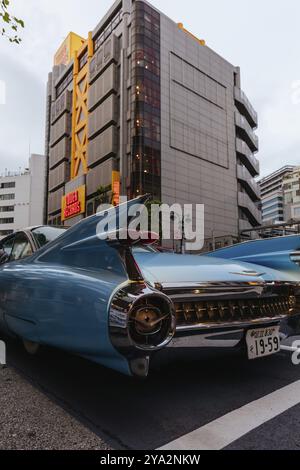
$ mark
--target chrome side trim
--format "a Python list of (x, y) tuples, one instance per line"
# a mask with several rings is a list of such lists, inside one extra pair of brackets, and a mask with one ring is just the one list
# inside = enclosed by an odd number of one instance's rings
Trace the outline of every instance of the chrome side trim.
[(227, 331), (209, 332), (197, 335), (192, 335), (192, 334), (180, 336), (175, 336), (167, 348), (180, 349), (189, 349), (212, 348), (235, 348), (240, 344), (244, 337), (245, 333), (245, 329), (228, 329)]
[(185, 299), (194, 300), (198, 298), (204, 298), (208, 300), (214, 298), (222, 298), (224, 299), (237, 297), (244, 298), (256, 298), (266, 294), (274, 293), (274, 289), (279, 292), (280, 290), (288, 287), (292, 287), (300, 289), (300, 283), (296, 282), (280, 282), (251, 281), (247, 282), (210, 282), (188, 283), (162, 283), (162, 292), (163, 292), (175, 301), (176, 300)]
[(199, 332), (199, 334), (207, 332), (209, 330), (218, 329), (227, 330), (233, 328), (233, 327), (246, 329), (253, 327), (257, 327), (261, 325), (274, 323), (278, 323), (287, 318), (287, 315), (277, 316), (279, 317), (269, 318), (270, 317), (255, 319), (251, 321), (243, 322), (232, 322), (224, 324), (220, 323), (199, 324), (195, 325), (187, 326), (182, 326), (176, 327), (176, 332)]

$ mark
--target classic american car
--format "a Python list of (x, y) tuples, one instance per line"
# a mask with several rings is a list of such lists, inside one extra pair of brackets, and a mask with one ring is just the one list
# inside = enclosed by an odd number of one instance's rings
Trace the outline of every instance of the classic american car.
[(227, 348), (240, 348), (251, 360), (277, 353), (281, 346), (281, 341), (298, 330), (300, 323), (299, 285), (300, 237), (296, 236), (245, 243), (204, 255), (180, 255), (156, 250), (152, 238), (136, 237), (134, 241), (120, 236), (124, 214), (128, 215), (133, 204), (146, 202), (146, 198), (141, 197), (117, 208), (115, 236), (105, 239), (99, 235), (97, 227), (104, 214), (97, 214), (83, 220), (68, 230), (52, 227), (34, 227), (8, 236), (0, 242), (0, 330), (22, 340), (28, 353), (35, 354), (43, 344), (68, 351), (130, 376), (147, 377), (152, 356), (167, 348)]

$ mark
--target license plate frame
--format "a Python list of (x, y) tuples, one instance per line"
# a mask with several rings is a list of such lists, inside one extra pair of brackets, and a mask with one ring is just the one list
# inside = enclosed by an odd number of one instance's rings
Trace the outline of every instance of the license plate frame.
[(259, 359), (277, 354), (280, 350), (280, 334), (279, 336), (280, 326), (278, 325), (272, 326), (252, 329), (248, 330), (246, 334), (246, 341), (248, 357), (249, 360), (254, 360)]

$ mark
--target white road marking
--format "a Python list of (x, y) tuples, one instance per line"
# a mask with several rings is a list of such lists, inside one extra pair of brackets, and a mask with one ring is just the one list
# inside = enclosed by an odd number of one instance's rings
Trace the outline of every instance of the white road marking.
[(281, 351), (293, 352), (297, 352), (298, 350), (300, 353), (300, 349), (296, 347), (286, 346), (281, 346)]
[(300, 380), (287, 386), (229, 413), (190, 433), (166, 445), (158, 450), (219, 450), (223, 449), (237, 440), (246, 434), (290, 409), (300, 403)]

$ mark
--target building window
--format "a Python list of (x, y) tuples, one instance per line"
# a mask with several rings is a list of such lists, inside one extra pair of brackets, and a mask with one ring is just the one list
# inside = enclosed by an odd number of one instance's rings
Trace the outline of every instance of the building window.
[(70, 85), (73, 80), (73, 70), (71, 70), (68, 74), (63, 80), (60, 84), (57, 85), (56, 90), (56, 99), (61, 95), (66, 88)]
[(61, 217), (59, 216), (52, 218), (48, 220), (48, 225), (53, 226), (57, 226), (61, 227), (62, 225)]
[(5, 183), (1, 183), (0, 188), (1, 189), (6, 189), (15, 188), (16, 185), (15, 182), (9, 182)]
[(154, 199), (161, 199), (161, 144), (160, 77), (160, 15), (149, 6), (137, 0), (135, 4), (131, 30), (132, 48), (131, 68), (132, 84), (132, 114), (131, 137), (132, 150), (131, 161), (131, 192), (130, 196), (134, 197), (144, 193), (151, 193)]
[(88, 52), (87, 50), (79, 60), (79, 70), (83, 69), (83, 67), (87, 64), (88, 60)]
[(96, 37), (94, 41), (94, 46), (95, 52), (98, 50), (105, 41), (118, 26), (121, 23), (122, 19), (122, 10), (119, 10), (109, 23), (103, 28), (100, 30)]
[(0, 212), (13, 212), (14, 210), (14, 206), (0, 206)]
[(15, 198), (15, 194), (3, 194), (5, 195), (0, 195), (0, 200), (14, 200)]
[(14, 233), (14, 231), (12, 230), (0, 230), (0, 235), (1, 237), (4, 236), (10, 235)]
[(14, 222), (14, 218), (0, 218), (0, 224), (13, 224)]

